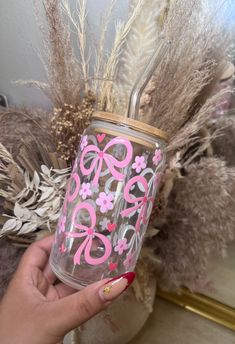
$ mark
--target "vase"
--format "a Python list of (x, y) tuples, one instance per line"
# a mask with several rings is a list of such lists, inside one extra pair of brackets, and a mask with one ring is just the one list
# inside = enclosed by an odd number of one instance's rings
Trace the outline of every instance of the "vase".
[[(148, 319), (154, 304), (156, 288), (156, 277), (152, 274), (145, 287), (148, 295), (146, 302), (137, 300), (133, 287), (129, 289), (104, 311), (97, 315), (82, 326), (74, 331), (70, 332), (65, 339), (64, 344), (127, 344), (138, 334), (145, 324)], [(147, 270), (145, 274), (148, 274)]]

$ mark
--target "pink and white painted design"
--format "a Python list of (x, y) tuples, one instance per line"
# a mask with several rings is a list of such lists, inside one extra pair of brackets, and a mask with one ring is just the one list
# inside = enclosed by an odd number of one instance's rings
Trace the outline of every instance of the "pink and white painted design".
[[(115, 137), (109, 142), (108, 142), (103, 150), (99, 150), (101, 149), (95, 145), (90, 145), (86, 147), (83, 151), (81, 155), (80, 164), (80, 169), (83, 175), (85, 176), (89, 175), (94, 172), (95, 174), (92, 183), (93, 186), (98, 186), (100, 176), (104, 162), (106, 164), (110, 173), (114, 176), (116, 180), (123, 182), (125, 175), (117, 170), (127, 167), (130, 162), (132, 158), (133, 149), (131, 144), (128, 140), (121, 137)], [(115, 158), (110, 154), (107, 151), (111, 148), (115, 147), (117, 145), (124, 145), (126, 148), (126, 157), (120, 161)], [(86, 168), (86, 158), (88, 153), (93, 153), (92, 163), (91, 161), (90, 167)], [(105, 136), (101, 136), (101, 134), (99, 134), (100, 139), (99, 142), (102, 142)]]
[(114, 249), (115, 252), (118, 252), (119, 255), (122, 255), (124, 251), (128, 249), (127, 239), (125, 238), (123, 239), (119, 239), (117, 244)]
[(100, 220), (99, 224), (101, 227), (102, 232), (103, 231), (107, 229), (108, 227), (108, 223), (109, 225), (111, 221), (106, 217), (103, 217), (101, 221)]
[(86, 135), (84, 135), (81, 140), (80, 147), (81, 151), (85, 150), (84, 149), (88, 144), (88, 136)]
[[(80, 189), (80, 179), (78, 174), (77, 173), (73, 173), (71, 176), (71, 179), (70, 179), (68, 191), (67, 198), (69, 202), (73, 202), (78, 195), (78, 193)], [(75, 187), (73, 191), (71, 190), (72, 184), (73, 181), (75, 183)]]
[[(132, 204), (134, 205), (122, 211), (121, 212), (121, 216), (124, 217), (128, 216), (130, 214), (139, 209), (139, 212), (135, 227), (138, 232), (140, 229), (141, 224), (147, 224), (148, 222), (147, 212), (149, 204), (148, 204), (150, 201), (153, 206), (154, 198), (150, 196), (151, 197), (148, 196), (149, 192), (147, 180), (144, 177), (140, 176), (135, 176), (128, 181), (124, 190), (124, 197), (127, 202)], [(134, 197), (134, 196), (131, 192), (132, 187), (137, 183), (139, 183), (144, 192), (143, 196), (138, 197)]]
[(158, 165), (162, 159), (162, 154), (160, 149), (158, 149), (160, 148), (156, 149), (152, 160), (155, 166), (159, 166)]
[(58, 224), (58, 229), (60, 234), (64, 232), (65, 232), (65, 226), (66, 220), (66, 216), (62, 214), (60, 216)]
[(107, 193), (103, 192), (102, 192), (99, 194), (99, 198), (96, 200), (96, 204), (101, 207), (100, 208), (101, 213), (105, 213), (113, 209), (113, 202), (112, 204), (114, 197), (112, 193), (105, 194)]
[(145, 157), (143, 156), (137, 156), (135, 157), (135, 161), (132, 165), (132, 168), (137, 172), (135, 173), (140, 173), (142, 170), (146, 168), (146, 164)]
[[(155, 193), (160, 177), (160, 163), (162, 159), (162, 153), (160, 147), (155, 150), (154, 155), (149, 151), (142, 154), (139, 150), (135, 150), (140, 154), (133, 157), (133, 147), (131, 142), (125, 138), (115, 137), (106, 143), (107, 135), (101, 133), (94, 136), (90, 135), (83, 136), (80, 145), (80, 158), (76, 159), (68, 186), (63, 209), (58, 226), (58, 233), (64, 235), (67, 240), (74, 240), (73, 247), (78, 239), (79, 244), (73, 259), (75, 265), (81, 265), (85, 262), (91, 265), (99, 265), (105, 263), (110, 272), (118, 270), (121, 263), (127, 270), (134, 267), (137, 258), (139, 254), (144, 235), (154, 200)], [(66, 233), (65, 224), (69, 217), (72, 219), (68, 223), (68, 230)], [(96, 250), (99, 250), (98, 258), (95, 254)], [(119, 196), (115, 194), (118, 189)], [(125, 177), (128, 181), (125, 185)], [(61, 252), (65, 252), (61, 246)]]
[(79, 194), (82, 198), (84, 200), (89, 196), (93, 195), (92, 194), (92, 192), (91, 188), (90, 183), (82, 183), (79, 193)]
[[(80, 189), (80, 179), (78, 174), (74, 172), (76, 169), (76, 160), (73, 168), (73, 172), (72, 173), (68, 184), (64, 202), (63, 207), (63, 213), (66, 213), (68, 204), (69, 203), (73, 202), (77, 197)], [(75, 187), (73, 191), (72, 189), (72, 184), (75, 183)]]
[(127, 270), (132, 267), (133, 267), (133, 266), (135, 263), (135, 253), (130, 253), (128, 254), (127, 254), (126, 258), (123, 263), (123, 264)]
[[(76, 252), (74, 256), (74, 264), (81, 264), (81, 257), (83, 253), (86, 262), (91, 265), (98, 265), (104, 263), (108, 259), (111, 254), (112, 250), (112, 246), (108, 238), (104, 234), (99, 233), (95, 230), (96, 222), (96, 214), (94, 209), (89, 203), (83, 202), (76, 206), (73, 212), (72, 217), (72, 226), (79, 230), (79, 232), (70, 232), (65, 234), (69, 238), (86, 238), (79, 247)], [(93, 258), (91, 255), (91, 251), (92, 247), (93, 239), (98, 239), (103, 247), (104, 247), (104, 251), (102, 256), (98, 258)], [(89, 226), (79, 223), (77, 219), (80, 211), (84, 211), (84, 210), (88, 212), (90, 220), (90, 224)]]

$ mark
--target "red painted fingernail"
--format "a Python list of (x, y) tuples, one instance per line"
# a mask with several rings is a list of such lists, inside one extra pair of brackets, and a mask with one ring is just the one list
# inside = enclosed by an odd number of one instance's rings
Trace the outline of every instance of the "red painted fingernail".
[(128, 272), (126, 273), (121, 275), (114, 278), (110, 280), (99, 290), (99, 294), (103, 301), (111, 301), (113, 300), (120, 295), (131, 285), (135, 278), (135, 273), (133, 272)]

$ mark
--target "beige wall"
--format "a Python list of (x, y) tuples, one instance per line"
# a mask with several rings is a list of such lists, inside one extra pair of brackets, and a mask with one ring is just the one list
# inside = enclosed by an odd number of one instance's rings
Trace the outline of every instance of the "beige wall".
[[(40, 51), (42, 47), (40, 35), (39, 31), (37, 27), (33, 13), (33, 6), (34, 0), (0, 0), (0, 93), (6, 93), (10, 104), (22, 104), (42, 106), (46, 109), (51, 105), (45, 96), (38, 90), (21, 86), (16, 86), (12, 84), (12, 80), (25, 79), (34, 79), (45, 80), (45, 74), (40, 60), (37, 56), (36, 51)], [(104, 12), (104, 8), (111, 1), (107, 0), (88, 0), (89, 18), (88, 18), (90, 25), (94, 30), (94, 32), (98, 32), (100, 14)], [(118, 0), (118, 5), (115, 11), (115, 16), (120, 17), (124, 15), (126, 11), (126, 6), (129, 0)], [(113, 30), (111, 27), (109, 41), (111, 41)], [(42, 7), (42, 0), (38, 0), (39, 5)], [(75, 0), (70, 0), (73, 5)]]
[[(5, 93), (9, 100), (10, 104), (17, 104), (38, 105), (47, 108), (50, 106), (48, 99), (43, 96), (39, 90), (13, 85), (11, 81), (21, 79), (34, 79), (45, 80), (45, 74), (41, 62), (37, 56), (36, 51), (40, 51), (42, 46), (39, 31), (35, 22), (33, 11), (33, 4), (36, 0), (0, 0), (0, 93)], [(96, 34), (99, 30), (99, 22), (100, 14), (104, 13), (104, 9), (110, 2), (110, 0), (88, 0), (89, 18), (88, 16), (89, 25)], [(128, 0), (118, 0), (116, 9), (114, 13), (114, 17), (119, 18), (125, 16), (128, 4)], [(112, 39), (114, 29), (111, 25), (109, 34), (108, 47)], [(42, 8), (42, 0), (37, 0), (37, 2)], [(70, 0), (73, 6), (76, 0)], [(232, 4), (235, 0), (229, 0)], [(209, 0), (211, 3), (213, 0)]]

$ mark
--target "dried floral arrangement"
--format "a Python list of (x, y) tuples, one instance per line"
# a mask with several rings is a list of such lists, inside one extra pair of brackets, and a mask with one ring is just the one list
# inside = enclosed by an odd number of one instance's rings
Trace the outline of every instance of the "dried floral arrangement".
[[(95, 63), (92, 73), (90, 66), (91, 49), (87, 40), (87, 0), (77, 0), (75, 13), (70, 7), (68, 0), (43, 0), (47, 23), (46, 28), (41, 24), (39, 13), (37, 18), (42, 31), (46, 54), (43, 58), (47, 77), (47, 83), (36, 81), (19, 81), (18, 83), (39, 87), (49, 98), (53, 105), (53, 112), (45, 113), (39, 109), (10, 109), (1, 112), (0, 123), (1, 138), (0, 153), (0, 178), (1, 236), (6, 236), (15, 242), (28, 244), (55, 229), (71, 165), (83, 130), (88, 125), (92, 112), (96, 109), (126, 115), (131, 90), (153, 52), (171, 42), (160, 64), (156, 69), (141, 99), (139, 120), (149, 123), (168, 132), (171, 138), (167, 148), (168, 157), (160, 191), (160, 205), (146, 236), (146, 242), (137, 272), (136, 295), (148, 304), (148, 291), (141, 272), (147, 261), (149, 274), (157, 269), (159, 284), (166, 289), (179, 288), (182, 284), (194, 290), (205, 285), (206, 266), (213, 255), (225, 254), (227, 242), (235, 239), (234, 213), (235, 204), (231, 196), (235, 185), (235, 167), (221, 155), (217, 157), (221, 144), (221, 134), (228, 126), (225, 119), (213, 123), (211, 117), (216, 105), (228, 90), (223, 90), (211, 97), (211, 91), (218, 82), (224, 66), (224, 61), (228, 59), (229, 35), (224, 33), (218, 13), (226, 15), (226, 6), (218, 6), (212, 13), (195, 0), (154, 1), (130, 0), (130, 9), (126, 20), (116, 22), (115, 37), (109, 53), (106, 50), (106, 37), (117, 0), (112, 0), (102, 20), (99, 43), (92, 48), (95, 53)], [(77, 39), (77, 50), (73, 45), (72, 31)]]

